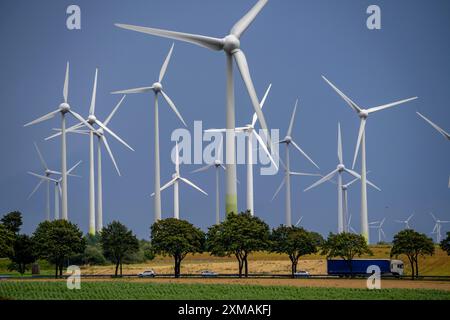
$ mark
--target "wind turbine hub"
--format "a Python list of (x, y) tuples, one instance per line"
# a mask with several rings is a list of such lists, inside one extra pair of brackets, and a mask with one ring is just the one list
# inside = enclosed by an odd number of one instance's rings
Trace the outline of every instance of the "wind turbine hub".
[(64, 113), (68, 112), (70, 109), (70, 107), (68, 103), (61, 103), (59, 107), (60, 111)]
[(153, 88), (154, 92), (156, 92), (157, 93), (162, 91), (163, 87), (161, 83), (157, 82), (153, 84)]
[(104, 133), (104, 129), (102, 128), (100, 128), (96, 130), (97, 134), (99, 135), (103, 135)]
[(342, 190), (346, 190), (349, 188), (345, 185), (343, 185), (342, 188)]
[(337, 167), (337, 169), (340, 173), (341, 172), (345, 170), (345, 166), (343, 164), (339, 164)]
[(240, 40), (234, 35), (229, 35), (224, 38), (224, 51), (231, 54), (232, 53), (236, 50), (240, 48)]
[(173, 179), (177, 178), (178, 176), (177, 172), (176, 174), (175, 172), (172, 176)]
[(369, 114), (367, 110), (364, 109), (359, 112), (359, 117), (363, 119), (367, 119), (367, 118)]
[(89, 115), (88, 119), (87, 120), (88, 123), (92, 125), (93, 124), (94, 124), (96, 120), (97, 120), (95, 115)]
[(285, 139), (284, 139), (287, 144), (288, 144), (292, 141), (292, 137), (290, 136), (286, 136)]
[(51, 174), (50, 170), (48, 169), (45, 170), (45, 175), (48, 176), (52, 175)]
[(220, 160), (216, 159), (214, 162), (214, 165), (217, 167), (221, 165), (221, 164)]

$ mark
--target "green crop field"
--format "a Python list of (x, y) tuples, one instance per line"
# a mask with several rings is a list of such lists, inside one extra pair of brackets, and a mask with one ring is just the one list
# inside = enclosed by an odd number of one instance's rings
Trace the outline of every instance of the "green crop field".
[(107, 299), (158, 299), (162, 300), (193, 299), (205, 300), (212, 299), (234, 299), (238, 300), (253, 299), (267, 300), (286, 299), (302, 300), (307, 299), (350, 299), (383, 299), (394, 300), (415, 299), (424, 300), (429, 299), (450, 300), (450, 291), (419, 289), (389, 289), (377, 290), (334, 288), (318, 288), (277, 286), (202, 284), (179, 284), (141, 283), (118, 280), (116, 281), (92, 282), (83, 282), (80, 290), (68, 290), (64, 281), (45, 282), (41, 281), (0, 281), (0, 299), (28, 299), (36, 300), (43, 299), (47, 300), (56, 299), (60, 300)]

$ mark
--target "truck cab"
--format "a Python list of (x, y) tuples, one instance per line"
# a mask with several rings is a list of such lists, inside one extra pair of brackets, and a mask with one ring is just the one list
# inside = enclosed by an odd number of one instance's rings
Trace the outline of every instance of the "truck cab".
[(402, 276), (404, 271), (404, 266), (403, 261), (399, 260), (391, 260), (391, 273), (394, 275), (398, 276)]

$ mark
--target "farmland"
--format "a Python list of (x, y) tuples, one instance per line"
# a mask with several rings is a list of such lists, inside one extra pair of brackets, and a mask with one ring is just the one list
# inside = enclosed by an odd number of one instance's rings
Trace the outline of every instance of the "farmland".
[(82, 283), (81, 290), (67, 290), (65, 281), (0, 281), (0, 299), (25, 299), (38, 300), (42, 299), (51, 300), (56, 299), (73, 300), (100, 299), (104, 300), (113, 299), (141, 299), (172, 300), (193, 299), (206, 300), (223, 299), (246, 300), (250, 299), (271, 300), (276, 299), (297, 300), (310, 299), (308, 300), (325, 299), (330, 300), (341, 299), (356, 300), (360, 299), (379, 300), (403, 300), (415, 299), (424, 300), (430, 299), (437, 300), (450, 300), (450, 291), (422, 289), (396, 289), (370, 290), (364, 289), (342, 288), (305, 287), (293, 286), (219, 284), (181, 283), (156, 283), (149, 281), (108, 280), (110, 281), (87, 281)]

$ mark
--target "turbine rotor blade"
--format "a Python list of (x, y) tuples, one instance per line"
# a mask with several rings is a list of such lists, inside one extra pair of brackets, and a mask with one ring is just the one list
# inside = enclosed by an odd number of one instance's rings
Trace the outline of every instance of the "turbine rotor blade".
[(87, 127), (94, 132), (96, 132), (95, 128), (91, 125), (77, 113), (71, 109), (68, 112), (74, 116), (77, 119), (81, 122)]
[(106, 136), (101, 136), (100, 141), (103, 142), (104, 145), (108, 153), (115, 168), (117, 173), (118, 173), (118, 176), (121, 176), (121, 173), (115, 159), (108, 142)]
[(361, 118), (361, 121), (358, 135), (356, 148), (355, 151), (352, 167), (352, 169), (354, 169), (358, 154), (363, 134), (365, 131), (366, 120), (365, 118)]
[[(254, 131), (251, 132), (255, 135), (255, 136), (261, 147), (264, 151), (270, 160), (277, 170), (278, 170), (278, 166), (274, 160), (266, 145), (261, 137)], [(251, 139), (251, 137), (248, 138)]]
[(214, 166), (214, 164), (210, 164), (205, 166), (204, 166), (198, 169), (191, 171), (191, 173), (196, 173), (205, 171)]
[(37, 152), (42, 165), (44, 169), (44, 170), (48, 170), (48, 167), (41, 152), (40, 151), (40, 150), (37, 145), (35, 141), (34, 144), (34, 145)]
[(50, 181), (57, 182), (57, 180), (49, 177), (37, 174), (32, 172), (29, 172), (27, 173), (41, 179)]
[[(449, 134), (437, 125), (427, 118), (420, 113), (418, 112), (416, 112), (417, 114), (427, 122), (442, 135), (449, 140), (450, 140), (450, 134)], [(449, 184), (450, 186), (450, 183)]]
[[(175, 177), (160, 188), (160, 191), (162, 191), (166, 189), (175, 183), (175, 181), (179, 179), (178, 177)], [(151, 196), (152, 197), (156, 194), (154, 193), (152, 193)]]
[(340, 123), (338, 123), (338, 149), (337, 153), (338, 155), (338, 159), (341, 165), (342, 163), (343, 165), (343, 154), (342, 145), (341, 130)]
[(40, 181), (38, 183), (27, 198), (28, 201), (34, 194), (35, 193), (36, 193), (39, 188), (44, 181), (44, 179), (40, 179)]
[(355, 112), (359, 113), (362, 109), (354, 102), (341, 91), (332, 83), (324, 76), (322, 74), (322, 78), (338, 93), (341, 97)]
[[(264, 105), (268, 95), (271, 89), (272, 85), (271, 83), (270, 83), (264, 95), (262, 101), (261, 99), (260, 105), (261, 109), (262, 109)], [(256, 123), (257, 119), (257, 115), (255, 112), (253, 115), (252, 121), (252, 125), (250, 126), (254, 127)]]
[(186, 42), (194, 44), (213, 50), (219, 51), (223, 49), (224, 44), (224, 40), (222, 39), (198, 35), (179, 32), (160, 29), (130, 25), (126, 24), (115, 24), (115, 26), (125, 29), (143, 33), (162, 37)]
[(94, 80), (92, 95), (91, 99), (91, 103), (89, 111), (89, 115), (94, 115), (95, 113), (96, 96), (97, 88), (97, 82), (98, 72), (98, 68), (96, 68)]
[(81, 160), (79, 161), (67, 171), (67, 174), (69, 174), (79, 166), (82, 162)]
[(175, 105), (169, 97), (164, 91), (161, 91), (161, 93), (168, 104), (172, 110), (177, 116), (184, 125), (186, 128), (187, 126), (183, 118), (179, 112)]
[(369, 114), (372, 113), (389, 108), (405, 103), (410, 101), (418, 99), (418, 97), (413, 97), (411, 98), (405, 99), (387, 104), (376, 107), (370, 108), (367, 110)]
[(194, 188), (200, 192), (206, 195), (208, 195), (207, 193), (190, 181), (189, 180), (182, 177), (180, 177), (180, 181), (181, 180), (187, 184)]
[(111, 92), (111, 94), (131, 94), (140, 93), (144, 93), (148, 92), (153, 91), (153, 86), (150, 86), (146, 87), (142, 87), (130, 89), (115, 91)]
[(298, 103), (298, 99), (297, 98), (295, 104), (291, 117), (290, 122), (287, 133), (287, 136), (291, 136), (292, 135), (292, 131), (295, 117), (296, 112)]
[(165, 60), (162, 66), (160, 71), (158, 83), (159, 82), (161, 83), (163, 79), (167, 69), (168, 65), (170, 61), (174, 46), (174, 43), (173, 43)]
[(234, 35), (239, 39), (246, 30), (251, 24), (259, 13), (264, 7), (267, 4), (268, 0), (259, 0), (231, 29), (230, 33)]
[(318, 169), (320, 169), (316, 163), (294, 142), (296, 141), (291, 140), (292, 145), (306, 158)]
[(283, 178), (281, 183), (275, 192), (271, 200), (272, 202), (276, 197), (277, 195), (280, 191), (284, 185), (285, 183), (285, 178)]
[(69, 77), (69, 62), (67, 62), (66, 67), (65, 79), (63, 89), (63, 98), (65, 103), (67, 103), (68, 99), (68, 95)]
[(126, 95), (123, 95), (123, 96), (112, 111), (108, 116), (104, 122), (102, 123), (107, 126), (118, 109), (119, 108), (126, 97)]
[(118, 141), (128, 148), (132, 151), (134, 151), (135, 150), (131, 147), (123, 140), (118, 136), (111, 130), (100, 121), (98, 120), (94, 121), (102, 128), (110, 134)]
[(309, 187), (304, 190), (305, 192), (331, 179), (338, 171), (338, 169), (336, 169), (334, 170), (320, 179)]
[(60, 112), (60, 109), (58, 109), (56, 110), (51, 112), (32, 121), (25, 124), (24, 127), (30, 126), (44, 121), (48, 120), (52, 118), (58, 113)]
[[(343, 169), (348, 173), (355, 177), (356, 178), (360, 180), (361, 178), (361, 176), (357, 173), (354, 171), (347, 168)], [(366, 183), (372, 187), (379, 191), (381, 191), (381, 189), (377, 186), (368, 180), (366, 180)]]

